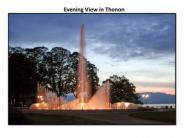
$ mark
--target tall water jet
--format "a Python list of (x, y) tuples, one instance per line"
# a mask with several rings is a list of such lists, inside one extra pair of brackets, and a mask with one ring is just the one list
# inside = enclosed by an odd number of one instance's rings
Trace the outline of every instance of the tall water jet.
[(82, 25), (80, 31), (80, 52), (79, 56), (78, 71), (77, 88), (77, 97), (80, 103), (87, 103), (89, 99), (91, 96), (91, 88), (90, 77), (88, 73), (86, 61), (85, 56), (85, 40), (84, 35), (85, 37), (85, 32), (84, 25)]

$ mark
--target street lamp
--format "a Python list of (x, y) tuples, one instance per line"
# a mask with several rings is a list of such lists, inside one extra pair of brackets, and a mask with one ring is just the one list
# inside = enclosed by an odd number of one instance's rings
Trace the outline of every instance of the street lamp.
[(143, 94), (142, 96), (143, 100), (144, 98), (145, 104), (147, 104), (147, 99), (149, 98), (149, 94)]

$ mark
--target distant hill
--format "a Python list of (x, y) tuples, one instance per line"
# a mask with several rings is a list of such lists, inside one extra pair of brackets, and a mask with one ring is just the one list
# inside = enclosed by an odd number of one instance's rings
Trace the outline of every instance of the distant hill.
[[(147, 100), (147, 104), (175, 104), (175, 95), (173, 95), (157, 92), (158, 93), (153, 93), (149, 92), (151, 93), (141, 93), (137, 94), (141, 97), (140, 99), (144, 104), (145, 100), (142, 98), (142, 94), (149, 94), (149, 99)], [(70, 101), (75, 99), (76, 98), (72, 95), (74, 94), (69, 94), (64, 98), (68, 101)]]
[(175, 95), (173, 95), (157, 92), (158, 93), (153, 93), (149, 92), (151, 93), (140, 93), (137, 95), (141, 96), (140, 100), (144, 103), (145, 103), (145, 101), (142, 97), (142, 95), (145, 94), (149, 94), (149, 97), (147, 101), (147, 104), (175, 104)]

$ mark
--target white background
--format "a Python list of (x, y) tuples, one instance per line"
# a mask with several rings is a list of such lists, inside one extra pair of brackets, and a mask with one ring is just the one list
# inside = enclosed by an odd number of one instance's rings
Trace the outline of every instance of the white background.
[[(184, 47), (184, 9), (181, 0), (0, 0), (0, 138), (39, 138), (37, 137), (45, 138), (61, 138), (74, 137), (72, 138), (80, 137), (95, 138), (99, 137), (122, 138), (128, 137), (129, 138), (168, 138), (183, 137), (184, 125), (184, 86), (184, 77), (183, 73), (184, 69), (183, 63), (184, 65)], [(70, 126), (8, 126), (8, 108), (7, 104), (8, 94), (8, 13), (38, 13), (63, 13), (63, 6), (70, 7), (83, 7), (87, 6), (94, 7), (103, 7), (107, 6), (117, 8), (125, 7), (125, 13), (163, 13), (171, 12), (177, 14), (177, 93), (177, 126), (146, 126), (142, 125), (132, 126)]]

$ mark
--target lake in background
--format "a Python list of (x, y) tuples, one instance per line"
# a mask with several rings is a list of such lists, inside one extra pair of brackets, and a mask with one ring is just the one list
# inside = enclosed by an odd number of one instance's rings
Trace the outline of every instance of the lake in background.
[(157, 109), (165, 108), (167, 105), (169, 109), (172, 105), (172, 108), (176, 108), (175, 104), (144, 104), (140, 106), (146, 107), (148, 106), (149, 107), (159, 108)]

